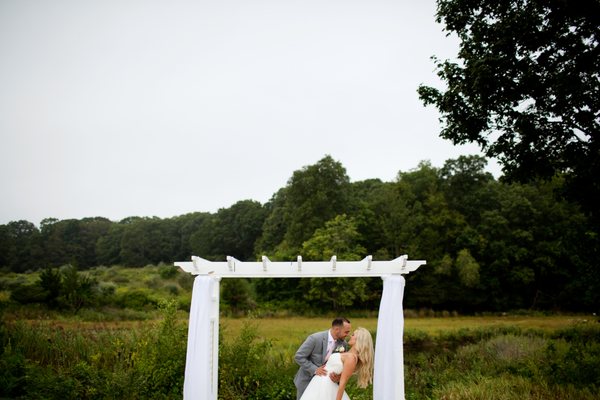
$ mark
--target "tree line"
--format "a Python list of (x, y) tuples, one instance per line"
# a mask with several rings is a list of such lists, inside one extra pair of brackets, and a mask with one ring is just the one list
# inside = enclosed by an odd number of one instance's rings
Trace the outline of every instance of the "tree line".
[[(351, 182), (342, 164), (328, 156), (295, 172), (289, 180), (265, 205), (251, 200), (242, 200), (215, 213), (195, 212), (171, 218), (132, 217), (116, 222), (100, 217), (66, 220), (44, 219), (38, 227), (27, 221), (16, 221), (0, 226), (0, 264), (3, 271), (24, 272), (70, 264), (81, 270), (103, 265), (142, 266), (188, 259), (193, 254), (212, 260), (224, 260), (228, 254), (242, 260), (256, 260), (264, 253), (274, 260), (294, 260), (300, 253), (305, 260), (329, 259), (334, 254), (341, 260), (359, 260), (370, 254), (381, 261), (406, 254), (412, 259), (427, 259), (427, 266), (408, 276), (406, 306), (465, 311), (523, 309), (549, 309), (590, 310), (597, 305), (600, 286), (597, 270), (597, 230), (577, 205), (559, 197), (565, 182), (561, 178), (524, 184), (502, 182), (485, 171), (486, 160), (478, 156), (464, 156), (449, 160), (439, 169), (424, 161), (411, 171), (399, 173), (393, 182), (384, 182), (378, 179)], [(379, 279), (261, 279), (252, 282), (257, 302), (292, 307), (307, 304), (321, 304), (330, 309), (370, 307), (378, 302), (382, 285)], [(232, 281), (227, 285), (230, 298), (249, 283)]]

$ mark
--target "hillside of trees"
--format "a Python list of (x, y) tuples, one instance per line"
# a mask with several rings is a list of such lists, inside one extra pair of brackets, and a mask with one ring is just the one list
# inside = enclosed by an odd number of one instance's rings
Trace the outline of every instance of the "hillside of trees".
[[(327, 156), (314, 164), (294, 172), (286, 186), (277, 191), (265, 205), (253, 200), (242, 200), (215, 213), (195, 212), (171, 218), (132, 217), (116, 222), (101, 217), (61, 220), (47, 218), (38, 227), (27, 221), (15, 221), (0, 226), (0, 268), (4, 273), (44, 270), (69, 264), (81, 271), (102, 265), (136, 267), (187, 260), (194, 254), (210, 260), (223, 260), (228, 254), (242, 260), (255, 260), (264, 254), (273, 260), (293, 260), (300, 253), (305, 260), (327, 259), (336, 254), (339, 260), (359, 260), (370, 254), (381, 261), (407, 253), (411, 259), (426, 259), (428, 264), (407, 277), (406, 307), (457, 310), (461, 312), (500, 311), (520, 309), (594, 311), (599, 303), (600, 279), (597, 271), (598, 229), (575, 203), (562, 199), (564, 180), (560, 177), (528, 184), (503, 182), (485, 171), (486, 160), (478, 156), (464, 156), (446, 161), (443, 167), (437, 169), (425, 161), (409, 172), (400, 172), (393, 182), (375, 179), (351, 182), (342, 164)], [(289, 307), (320, 304), (329, 309), (373, 307), (380, 299), (381, 279), (291, 279), (227, 280), (229, 295), (252, 285), (254, 301)]]

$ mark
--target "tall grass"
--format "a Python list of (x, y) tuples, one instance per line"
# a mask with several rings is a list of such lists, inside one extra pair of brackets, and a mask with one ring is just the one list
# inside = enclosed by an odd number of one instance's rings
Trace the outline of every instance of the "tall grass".
[[(0, 325), (0, 398), (33, 399), (178, 399), (182, 396), (187, 328), (175, 301), (160, 303), (158, 320), (123, 324), (75, 322), (71, 325), (58, 321), (19, 322), (2, 318)], [(407, 329), (404, 339), (405, 357), (405, 385), (407, 399), (594, 399), (600, 397), (600, 327), (589, 323), (556, 330), (502, 325), (440, 331)], [(219, 379), (219, 396), (221, 400), (250, 399), (295, 400), (295, 388), (292, 380), (297, 368), (293, 360), (294, 351), (307, 334), (322, 327), (327, 320), (311, 321), (299, 318), (284, 320), (256, 320), (249, 322), (225, 319), (221, 329)], [(358, 389), (353, 379), (347, 390), (352, 400), (372, 400), (372, 389)], [(375, 334), (373, 322), (356, 320), (354, 325), (366, 325)]]
[(162, 320), (154, 326), (146, 325), (136, 329), (96, 329), (80, 330), (66, 329), (59, 325), (46, 322), (31, 324), (20, 322), (8, 323), (3, 320), (0, 330), (2, 349), (0, 356), (0, 397), (31, 399), (101, 399), (105, 398), (152, 399), (180, 398), (185, 361), (186, 328), (176, 320), (176, 305), (174, 301), (161, 303)]
[(600, 326), (580, 326), (550, 333), (539, 330), (523, 330), (519, 328), (467, 330), (444, 337), (434, 337), (420, 333), (416, 340), (407, 339), (417, 351), (405, 351), (407, 399), (497, 399), (501, 400), (522, 399), (597, 399), (600, 395)]

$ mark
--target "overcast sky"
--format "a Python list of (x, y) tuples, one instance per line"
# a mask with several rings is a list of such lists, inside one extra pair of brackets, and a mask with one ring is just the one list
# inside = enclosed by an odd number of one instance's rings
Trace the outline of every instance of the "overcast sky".
[[(450, 58), (456, 54), (457, 40), (447, 37), (434, 19), (435, 0), (221, 0), (217, 1), (83, 0), (0, 0), (0, 223), (22, 219), (38, 224), (44, 217), (63, 219), (102, 216), (116, 221), (131, 215), (169, 217), (196, 211), (215, 211), (245, 198), (265, 202), (290, 179), (293, 172), (329, 154), (344, 165), (352, 181), (375, 178), (391, 182), (399, 172), (412, 170), (424, 159), (441, 168), (445, 160), (464, 154), (480, 154), (476, 145), (457, 147), (438, 137), (440, 127), (436, 110), (422, 106), (415, 91), (420, 83), (439, 86), (430, 57)], [(498, 177), (500, 168), (493, 163), (488, 170)]]

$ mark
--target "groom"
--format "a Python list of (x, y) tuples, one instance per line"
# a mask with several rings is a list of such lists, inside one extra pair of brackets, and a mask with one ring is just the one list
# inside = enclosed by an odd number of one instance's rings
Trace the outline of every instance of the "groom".
[[(307, 386), (314, 375), (326, 375), (324, 365), (330, 355), (334, 352), (346, 351), (349, 347), (345, 340), (346, 336), (350, 333), (351, 327), (350, 321), (345, 318), (337, 318), (332, 321), (332, 327), (328, 330), (311, 334), (303, 343), (297, 351), (295, 355), (295, 361), (300, 367), (294, 379), (297, 390), (297, 399), (300, 399)], [(335, 382), (339, 382), (339, 376), (332, 373), (330, 377)]]

